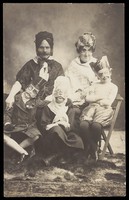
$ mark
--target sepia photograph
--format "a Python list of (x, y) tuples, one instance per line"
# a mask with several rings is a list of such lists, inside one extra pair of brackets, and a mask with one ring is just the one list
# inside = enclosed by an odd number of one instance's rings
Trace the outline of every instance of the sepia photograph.
[(3, 3), (3, 109), (3, 176), (3, 197), (126, 197), (126, 139), (125, 116), (125, 26), (124, 20), (125, 14), (125, 3)]

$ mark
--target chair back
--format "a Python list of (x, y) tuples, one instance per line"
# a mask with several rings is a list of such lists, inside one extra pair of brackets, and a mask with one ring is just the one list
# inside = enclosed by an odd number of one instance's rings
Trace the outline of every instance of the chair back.
[(109, 150), (112, 155), (113, 153), (113, 151), (109, 142), (111, 135), (115, 125), (116, 121), (120, 108), (121, 104), (123, 100), (123, 98), (119, 95), (121, 94), (117, 94), (117, 96), (112, 106), (112, 107), (114, 111), (113, 117), (111, 122), (110, 126), (104, 128), (107, 132), (108, 130), (107, 137), (104, 133), (103, 135), (103, 139), (104, 137), (105, 142), (102, 152), (102, 154), (101, 154), (99, 159), (103, 159), (105, 155), (107, 147), (108, 147)]

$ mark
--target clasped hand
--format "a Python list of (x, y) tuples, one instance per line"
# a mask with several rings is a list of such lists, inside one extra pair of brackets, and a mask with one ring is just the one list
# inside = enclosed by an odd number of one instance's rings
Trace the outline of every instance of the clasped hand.
[(55, 123), (49, 124), (46, 126), (46, 130), (50, 130), (51, 128), (55, 126), (62, 125), (65, 127), (66, 131), (69, 131), (70, 129), (70, 124), (66, 122), (62, 121), (60, 121)]

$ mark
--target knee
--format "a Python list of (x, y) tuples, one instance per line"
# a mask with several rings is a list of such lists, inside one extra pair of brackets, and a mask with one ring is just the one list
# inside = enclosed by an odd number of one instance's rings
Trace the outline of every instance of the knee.
[(97, 122), (93, 122), (91, 126), (92, 129), (97, 130), (101, 130), (102, 129), (102, 125), (101, 124)]
[(60, 126), (54, 126), (53, 128), (52, 126), (51, 132), (57, 133), (63, 130), (62, 129)]
[(90, 124), (89, 123), (88, 121), (83, 121), (81, 122), (80, 123), (80, 128), (81, 130), (85, 130), (89, 129)]

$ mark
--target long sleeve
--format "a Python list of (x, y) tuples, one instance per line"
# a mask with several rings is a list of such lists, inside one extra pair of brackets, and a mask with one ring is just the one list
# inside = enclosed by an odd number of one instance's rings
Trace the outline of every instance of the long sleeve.
[(40, 127), (41, 131), (44, 131), (45, 130), (47, 125), (52, 123), (53, 120), (55, 116), (55, 114), (51, 112), (49, 108), (47, 107), (49, 106), (45, 106), (42, 110), (41, 119), (40, 123)]
[(86, 97), (86, 101), (91, 103), (93, 102), (97, 102), (101, 105), (111, 106), (116, 97), (118, 91), (118, 87), (114, 84), (110, 82), (111, 83), (105, 84), (103, 84), (99, 83), (94, 85), (88, 88), (90, 89), (87, 90)]
[(96, 93), (95, 89), (96, 90), (97, 89), (93, 86), (95, 85), (91, 86), (88, 88), (87, 89), (85, 92), (86, 99), (85, 97), (86, 101), (86, 102), (93, 103), (91, 102), (96, 102), (102, 99), (103, 99), (102, 94)]
[(112, 104), (114, 101), (117, 95), (118, 91), (118, 87), (114, 84), (112, 84), (112, 86), (109, 91), (109, 95), (108, 93), (107, 97), (100, 101), (101, 104), (106, 105), (112, 105)]
[(10, 92), (9, 96), (15, 96), (21, 89), (21, 85), (19, 81), (16, 81), (12, 87)]
[(30, 61), (26, 63), (19, 71), (16, 76), (16, 81), (19, 81), (22, 86), (23, 91), (26, 87), (26, 86), (30, 84), (32, 76), (32, 72), (30, 64)]

